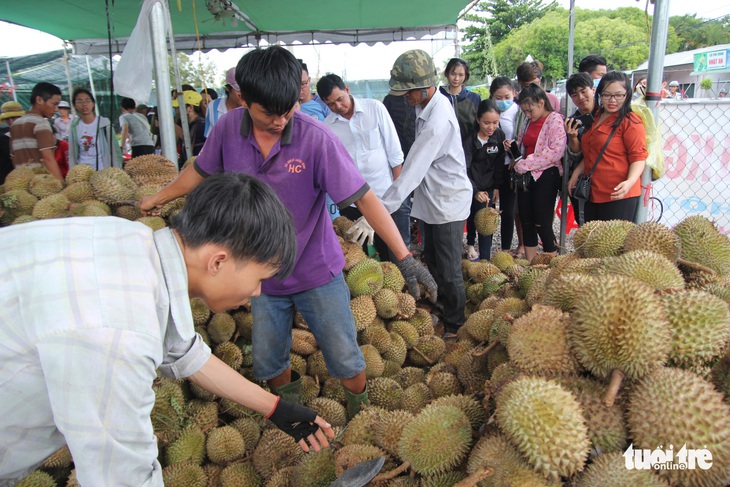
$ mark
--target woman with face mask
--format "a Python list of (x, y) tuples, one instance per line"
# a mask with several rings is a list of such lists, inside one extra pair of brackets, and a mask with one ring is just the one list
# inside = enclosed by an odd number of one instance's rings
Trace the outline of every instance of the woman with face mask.
[[(501, 250), (506, 251), (511, 251), (514, 232), (516, 226), (518, 239), (517, 256), (524, 256), (524, 246), (522, 240), (522, 232), (519, 217), (516, 213), (516, 199), (515, 192), (511, 189), (509, 178), (505, 176), (499, 188), (498, 197), (494, 201), (494, 205), (498, 205), (501, 212), (500, 230), (501, 240)], [(515, 101), (516, 92), (512, 80), (505, 76), (497, 76), (490, 85), (490, 98), (494, 100), (500, 113), (500, 128), (504, 133), (505, 139), (514, 140), (515, 119), (519, 111), (519, 106)], [(507, 169), (512, 162), (511, 156), (507, 153), (504, 162), (506, 167), (504, 173), (507, 174)]]

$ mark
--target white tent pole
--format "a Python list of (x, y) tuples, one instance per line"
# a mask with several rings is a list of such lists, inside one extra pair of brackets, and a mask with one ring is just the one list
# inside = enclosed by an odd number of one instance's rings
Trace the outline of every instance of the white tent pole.
[[(87, 54), (85, 57), (86, 62), (87, 70), (90, 86), (91, 91), (94, 98), (96, 100), (97, 98), (94, 85), (93, 78), (90, 68), (89, 57)], [(95, 113), (98, 117), (99, 113), (98, 102), (94, 104), (95, 108)]]
[(158, 2), (152, 7), (150, 15), (150, 25), (157, 94), (157, 113), (162, 151), (162, 155), (170, 161), (177, 162), (177, 154), (174, 121), (172, 117), (172, 98), (166, 94), (170, 93), (169, 70), (167, 55), (166, 32), (166, 19), (163, 9), (167, 7)]
[(169, 14), (169, 4), (165, 11), (165, 12), (169, 30), (168, 30), (170, 45), (170, 51), (172, 58), (173, 69), (175, 76), (176, 88), (178, 96), (179, 110), (183, 135), (183, 140), (186, 151), (186, 154), (188, 158), (192, 156), (192, 146), (188, 120), (184, 102), (184, 98), (180, 76), (178, 63), (171, 18)]
[[(564, 253), (566, 249), (565, 245), (568, 214), (568, 183), (570, 163), (568, 156), (567, 146), (565, 152), (563, 159), (563, 169), (561, 199), (561, 214), (559, 244), (560, 254)], [(568, 67), (567, 76), (570, 77), (573, 71), (574, 57), (574, 41), (575, 19), (575, 0), (570, 0), (569, 28), (568, 61)], [(566, 117), (570, 115), (573, 109), (571, 97), (566, 92)], [(555, 107), (558, 111), (560, 107)]]
[[(656, 0), (654, 10), (647, 74), (647, 82), (646, 99), (647, 105), (653, 113), (654, 118), (658, 123), (659, 117), (658, 108), (661, 97), (661, 87), (663, 75), (665, 54), (668, 34), (670, 0)], [(641, 197), (636, 214), (635, 223), (642, 223), (647, 221), (648, 209), (646, 194), (651, 184), (652, 171), (650, 167), (646, 166), (641, 178)], [(631, 96), (630, 91), (627, 96)]]
[(71, 98), (73, 91), (72, 81), (71, 81), (69, 65), (69, 59), (67, 51), (64, 45), (64, 65), (68, 88), (69, 104), (71, 108), (71, 112), (75, 117), (76, 113), (75, 106), (71, 103)]
[(17, 102), (17, 96), (14, 83), (12, 76), (12, 74), (8, 60), (6, 60), (5, 63), (10, 86), (12, 92), (13, 100)]

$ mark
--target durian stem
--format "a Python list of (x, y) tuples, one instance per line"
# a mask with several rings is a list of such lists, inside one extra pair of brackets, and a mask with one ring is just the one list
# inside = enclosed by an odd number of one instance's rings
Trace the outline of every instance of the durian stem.
[(483, 480), (493, 476), (495, 472), (493, 467), (483, 467), (478, 470), (469, 476), (465, 479), (457, 483), (454, 487), (475, 487)]
[(688, 261), (680, 258), (677, 262), (681, 265), (688, 267), (695, 270), (712, 274), (712, 275), (716, 275), (717, 273), (716, 271), (700, 264)]
[(309, 330), (309, 328), (306, 324), (297, 322), (295, 322), (295, 326), (300, 329)]
[[(474, 357), (481, 357), (485, 355), (494, 348), (495, 348), (499, 342), (500, 341), (496, 340), (495, 341), (488, 345), (487, 347), (482, 350), (478, 352), (473, 351), (469, 353)], [(475, 348), (481, 346), (485, 343), (483, 342), (476, 346)]]
[(427, 356), (422, 353), (417, 347), (413, 347), (413, 350), (417, 353), (430, 365), (434, 365), (435, 363), (435, 361), (434, 361)]
[(396, 468), (388, 472), (377, 475), (372, 481), (374, 483), (382, 482), (393, 479), (399, 475), (407, 470), (410, 466), (410, 462), (404, 462), (403, 464)]
[(614, 369), (612, 372), (611, 379), (603, 398), (603, 404), (607, 407), (611, 407), (614, 405), (616, 397), (621, 386), (624, 375), (620, 370)]

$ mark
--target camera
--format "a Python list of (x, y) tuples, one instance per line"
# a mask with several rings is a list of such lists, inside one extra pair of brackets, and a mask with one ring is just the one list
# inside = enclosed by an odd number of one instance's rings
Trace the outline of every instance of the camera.
[(509, 149), (510, 153), (511, 156), (514, 162), (516, 162), (520, 161), (523, 157), (523, 156), (519, 148), (515, 142), (513, 141), (510, 145)]
[(589, 113), (587, 113), (573, 119), (579, 124), (579, 126), (585, 127), (585, 130), (589, 129), (593, 123), (594, 119), (593, 115)]

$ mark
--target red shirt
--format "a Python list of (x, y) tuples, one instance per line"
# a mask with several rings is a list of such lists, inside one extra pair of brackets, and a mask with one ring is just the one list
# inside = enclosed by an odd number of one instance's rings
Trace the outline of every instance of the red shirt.
[(57, 144), (55, 150), (54, 156), (63, 177), (65, 178), (69, 170), (69, 164), (68, 160), (69, 146), (67, 141), (63, 140), (57, 140)]
[(534, 153), (540, 132), (547, 117), (547, 115), (536, 122), (530, 122), (525, 133), (522, 141), (525, 147), (526, 152), (525, 157), (530, 155)]
[[(646, 148), (646, 135), (643, 123), (639, 116), (630, 113), (622, 122), (607, 147), (591, 179), (591, 201), (595, 203), (605, 203), (611, 201), (611, 194), (616, 186), (627, 179), (630, 163), (647, 160), (648, 152)], [(611, 115), (599, 124), (600, 115), (590, 129), (583, 134), (581, 145), (584, 158), (584, 173), (588, 175), (607, 139), (618, 117), (618, 113)], [(641, 196), (641, 187), (639, 179), (624, 198)]]

